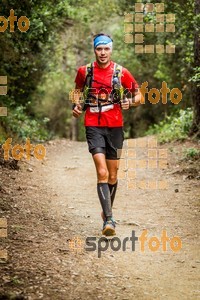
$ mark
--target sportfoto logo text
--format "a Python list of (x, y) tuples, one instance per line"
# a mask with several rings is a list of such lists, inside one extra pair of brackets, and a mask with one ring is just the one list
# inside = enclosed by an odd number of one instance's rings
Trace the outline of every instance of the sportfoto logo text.
[(111, 250), (116, 252), (121, 250), (126, 252), (127, 244), (129, 249), (131, 244), (131, 251), (136, 251), (136, 242), (139, 243), (139, 251), (144, 252), (147, 250), (153, 252), (155, 252), (161, 249), (164, 253), (165, 252), (170, 249), (171, 251), (176, 252), (180, 251), (182, 247), (182, 243), (181, 239), (177, 236), (171, 237), (173, 238), (168, 237), (166, 230), (162, 230), (161, 236), (159, 237), (153, 236), (148, 238), (148, 231), (144, 229), (139, 237), (135, 235), (135, 231), (132, 229), (132, 235), (123, 239), (116, 237), (111, 238), (113, 239), (107, 239), (106, 237), (102, 237), (98, 239), (95, 237), (87, 237), (85, 241), (78, 237), (75, 237), (68, 242), (69, 247), (70, 251), (75, 252), (83, 252), (84, 249), (91, 252), (97, 251), (98, 258), (101, 258), (101, 253), (106, 251), (110, 248)]
[[(13, 158), (16, 160), (20, 160), (23, 158), (27, 158), (25, 159), (30, 160), (32, 154), (36, 159), (40, 160), (42, 160), (45, 158), (46, 154), (46, 148), (41, 144), (36, 145), (32, 145), (29, 138), (26, 139), (26, 143), (25, 145), (21, 145), (17, 144), (16, 145), (12, 147), (11, 142), (12, 142), (12, 138), (8, 138), (4, 143), (2, 146), (2, 147), (4, 154), (4, 160), (9, 160), (10, 156), (10, 150)], [(31, 151), (32, 149), (32, 153)]]
[[(144, 100), (139, 101), (141, 104), (145, 104), (145, 99), (145, 95), (147, 95), (148, 101), (152, 104), (156, 104), (160, 102), (161, 99), (162, 104), (167, 104), (168, 102), (168, 98), (170, 98), (171, 103), (175, 104), (175, 105), (179, 104), (182, 99), (182, 92), (177, 88), (169, 89), (166, 82), (164, 80), (162, 83), (160, 90), (156, 88), (151, 88), (149, 91), (148, 87), (148, 83), (147, 81), (143, 83), (142, 82), (141, 87), (135, 89), (135, 93), (136, 92), (140, 91), (144, 98)], [(96, 88), (89, 88), (88, 93), (95, 94), (97, 98), (101, 98), (104, 99), (112, 95), (112, 92), (119, 94), (121, 93), (120, 89), (116, 88), (115, 90), (110, 92), (105, 88), (100, 89), (97, 93)], [(69, 92), (69, 100), (73, 103), (78, 104), (76, 103), (81, 103), (85, 102), (83, 92), (80, 91), (80, 89), (73, 89), (73, 90)], [(132, 83), (132, 88), (130, 89), (126, 88), (123, 92), (123, 96), (128, 95), (128, 98), (132, 98), (134, 101), (134, 96), (131, 91), (134, 87)], [(87, 103), (87, 98), (86, 101)]]

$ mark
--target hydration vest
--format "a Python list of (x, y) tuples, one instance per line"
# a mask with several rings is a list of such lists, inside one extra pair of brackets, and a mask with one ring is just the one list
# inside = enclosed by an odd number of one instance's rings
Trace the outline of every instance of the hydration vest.
[[(93, 75), (93, 65), (94, 64), (90, 63), (86, 65), (86, 76), (84, 85), (83, 90), (83, 94), (85, 102), (83, 109), (84, 110), (86, 110), (88, 106), (89, 107), (99, 107), (99, 111), (101, 110), (102, 106), (104, 106), (112, 104), (116, 104), (120, 105), (120, 102), (123, 98), (123, 92), (124, 90), (121, 84), (122, 68), (123, 67), (115, 63), (114, 64), (114, 69), (112, 79), (112, 90), (110, 94), (109, 95), (109, 99), (100, 99), (95, 96), (91, 93), (92, 89)], [(96, 100), (97, 104), (93, 104), (91, 100)], [(103, 104), (106, 103), (108, 104)]]

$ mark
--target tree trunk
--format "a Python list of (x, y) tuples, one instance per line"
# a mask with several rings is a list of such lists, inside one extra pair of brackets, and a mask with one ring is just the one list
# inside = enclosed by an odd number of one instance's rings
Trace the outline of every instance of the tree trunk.
[[(79, 135), (79, 122), (77, 118), (76, 120), (76, 118), (72, 116), (71, 121), (71, 139), (74, 141), (78, 141)], [(82, 57), (81, 53), (82, 55), (81, 50), (82, 49), (78, 48), (76, 50), (76, 64), (77, 70), (82, 64), (83, 66), (83, 55)]]
[[(190, 132), (190, 136), (195, 136), (196, 138), (200, 138), (200, 88), (195, 82), (193, 85), (192, 94), (193, 106), (194, 114), (193, 123)], [(194, 68), (199, 67), (200, 65), (200, 43), (199, 38), (200, 40), (199, 33), (199, 29), (196, 21), (196, 25), (194, 37)], [(195, 3), (195, 15), (196, 17), (199, 13), (200, 15), (200, 0), (196, 0)]]
[(72, 141), (77, 141), (78, 139), (78, 120), (74, 117), (72, 117), (71, 122), (71, 137)]

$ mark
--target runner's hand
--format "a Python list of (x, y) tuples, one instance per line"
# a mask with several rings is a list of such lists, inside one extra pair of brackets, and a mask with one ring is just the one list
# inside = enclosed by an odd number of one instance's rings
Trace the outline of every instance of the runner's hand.
[(130, 103), (128, 99), (129, 98), (126, 98), (121, 101), (121, 105), (122, 109), (126, 110), (129, 109), (130, 105)]
[(73, 110), (73, 115), (76, 119), (77, 118), (82, 114), (82, 108), (80, 104), (77, 104)]

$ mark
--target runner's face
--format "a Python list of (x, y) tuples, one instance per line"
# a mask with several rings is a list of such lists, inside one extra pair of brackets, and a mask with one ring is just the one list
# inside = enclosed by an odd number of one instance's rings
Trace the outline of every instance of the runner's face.
[(95, 48), (95, 53), (97, 62), (101, 65), (105, 65), (109, 63), (110, 61), (112, 51), (111, 48), (106, 45), (100, 45)]

